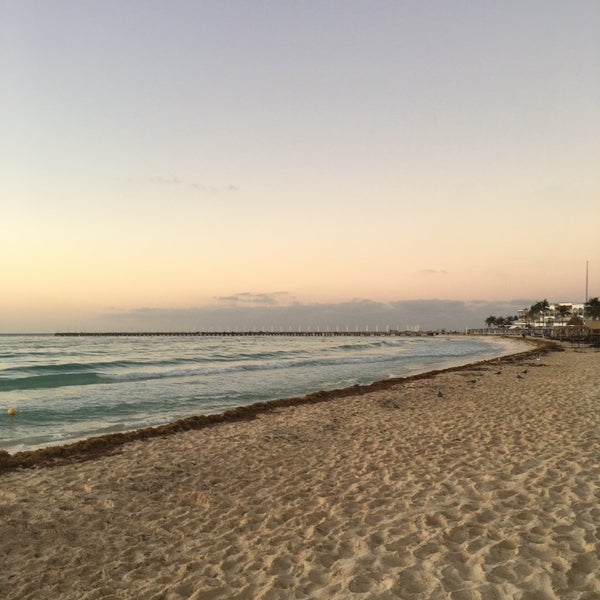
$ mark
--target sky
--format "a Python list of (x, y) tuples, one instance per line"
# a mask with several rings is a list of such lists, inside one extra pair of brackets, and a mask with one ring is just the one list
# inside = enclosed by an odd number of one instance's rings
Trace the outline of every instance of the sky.
[(393, 317), (450, 327), (475, 326), (487, 308), (512, 310), (537, 300), (585, 301), (586, 260), (589, 264), (589, 296), (600, 295), (600, 7), (599, 1), (417, 1), (91, 0), (0, 0), (0, 332), (202, 326), (264, 324), (287, 327), (321, 312), (342, 327), (350, 304), (354, 320), (383, 324), (398, 305), (415, 309)]

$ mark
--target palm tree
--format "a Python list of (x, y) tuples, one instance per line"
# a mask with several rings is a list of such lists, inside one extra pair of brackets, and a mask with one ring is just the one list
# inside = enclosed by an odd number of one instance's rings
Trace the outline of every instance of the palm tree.
[(549, 312), (550, 308), (550, 307), (549, 303), (547, 299), (545, 299), (539, 303), (540, 307), (540, 311), (542, 319), (542, 324), (544, 324), (544, 319), (545, 315)]
[(539, 306), (539, 302), (531, 305), (527, 314), (528, 319), (528, 323), (530, 320), (534, 322), (536, 321), (540, 311)]
[(495, 316), (491, 315), (485, 319), (485, 323), (486, 323), (488, 330), (492, 325), (496, 325), (497, 323), (497, 319)]
[(595, 320), (600, 319), (600, 299), (597, 297), (595, 297), (590, 299), (585, 303), (584, 308), (584, 315), (590, 318)]
[(550, 307), (549, 302), (545, 299), (536, 303), (535, 303), (530, 307), (529, 312), (529, 316), (535, 321), (538, 316), (542, 318), (542, 325), (543, 323), (543, 317)]
[(558, 306), (556, 310), (559, 316), (562, 323), (564, 323), (566, 319), (567, 316), (571, 314), (571, 311), (569, 307), (564, 305), (562, 306)]

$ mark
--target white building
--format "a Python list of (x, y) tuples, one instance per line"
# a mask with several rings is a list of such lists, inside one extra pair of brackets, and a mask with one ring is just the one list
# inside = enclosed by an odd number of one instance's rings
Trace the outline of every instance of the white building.
[(546, 311), (532, 315), (530, 313), (530, 307), (517, 310), (518, 320), (512, 326), (519, 327), (560, 327), (565, 325), (571, 317), (576, 316), (583, 317), (584, 307), (584, 303), (558, 302), (560, 303), (550, 303), (549, 307)]

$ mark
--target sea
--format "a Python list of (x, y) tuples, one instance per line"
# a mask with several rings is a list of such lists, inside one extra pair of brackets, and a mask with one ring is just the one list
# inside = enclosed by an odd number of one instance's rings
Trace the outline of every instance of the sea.
[(420, 373), (518, 352), (523, 349), (522, 342), (493, 337), (441, 336), (390, 337), (382, 336), (289, 337), (285, 336), (183, 337), (59, 337), (52, 335), (0, 335), (0, 449), (13, 452), (66, 443), (94, 436), (160, 425), (188, 416), (223, 412), (233, 407), (274, 399), (300, 396), (311, 392), (345, 387)]

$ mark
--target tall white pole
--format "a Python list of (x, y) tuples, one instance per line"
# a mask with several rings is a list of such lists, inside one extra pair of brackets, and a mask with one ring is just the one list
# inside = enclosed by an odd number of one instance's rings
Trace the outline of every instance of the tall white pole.
[(586, 304), (588, 300), (588, 275), (589, 265), (589, 261), (586, 261), (586, 282), (585, 299)]

